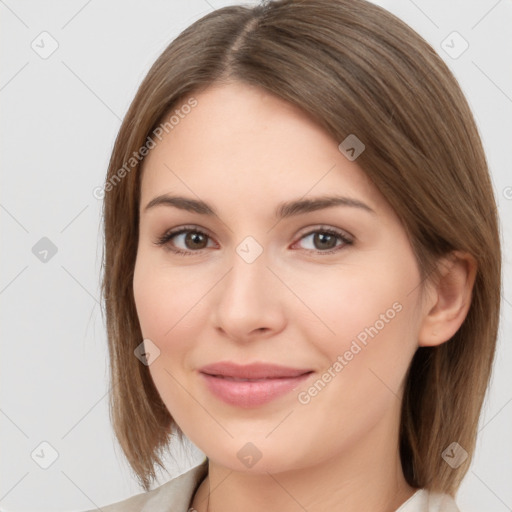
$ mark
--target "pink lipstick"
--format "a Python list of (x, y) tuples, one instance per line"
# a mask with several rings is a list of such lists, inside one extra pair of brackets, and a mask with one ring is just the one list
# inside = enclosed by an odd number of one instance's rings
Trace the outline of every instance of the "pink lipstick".
[(202, 367), (199, 371), (211, 393), (220, 399), (229, 404), (244, 408), (255, 407), (269, 402), (295, 389), (308, 378), (313, 370), (292, 368), (273, 364), (257, 363), (246, 365), (240, 365), (229, 362), (220, 362)]

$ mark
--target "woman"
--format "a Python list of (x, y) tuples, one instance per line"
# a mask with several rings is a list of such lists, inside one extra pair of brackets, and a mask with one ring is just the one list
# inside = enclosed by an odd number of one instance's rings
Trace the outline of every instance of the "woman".
[(204, 462), (169, 483), (102, 510), (204, 511), (261, 510), (446, 512), (458, 510), (453, 497), (471, 461), (480, 413), (494, 356), (500, 304), (500, 249), (495, 203), (484, 153), (470, 109), (452, 73), (422, 38), (390, 13), (363, 0), (280, 0), (253, 7), (226, 7), (209, 14), (185, 30), (159, 57), (143, 82), (123, 122), (110, 160), (104, 199), (105, 250), (103, 291), (105, 299), (112, 381), (111, 410), (116, 437), (144, 489), (148, 491), (173, 433), (184, 434), (207, 455)]

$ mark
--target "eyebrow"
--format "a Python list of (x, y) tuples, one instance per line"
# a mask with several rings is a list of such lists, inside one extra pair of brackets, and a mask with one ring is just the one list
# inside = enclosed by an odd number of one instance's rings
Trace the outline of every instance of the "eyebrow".
[[(282, 219), (301, 214), (337, 206), (342, 206), (359, 208), (370, 213), (376, 214), (374, 210), (366, 204), (360, 200), (348, 197), (335, 195), (337, 196), (323, 196), (315, 198), (293, 200), (281, 203), (277, 207), (274, 214), (277, 219)], [(144, 212), (158, 206), (168, 206), (204, 215), (213, 216), (218, 216), (214, 208), (204, 201), (178, 196), (173, 196), (164, 194), (156, 197), (149, 202), (144, 209)]]

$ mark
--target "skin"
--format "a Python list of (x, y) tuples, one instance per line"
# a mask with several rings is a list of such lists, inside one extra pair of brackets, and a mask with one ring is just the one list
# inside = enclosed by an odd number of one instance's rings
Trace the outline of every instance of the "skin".
[[(338, 142), (299, 109), (255, 87), (234, 83), (213, 86), (195, 95), (198, 103), (145, 158), (141, 188), (139, 241), (133, 286), (143, 336), (159, 347), (160, 355), (148, 368), (168, 410), (184, 433), (209, 457), (209, 472), (191, 503), (198, 512), (207, 511), (209, 487), (209, 511), (236, 511), (394, 511), (415, 492), (404, 480), (399, 457), (398, 434), (402, 393), (407, 368), (419, 345), (434, 345), (448, 340), (461, 324), (469, 306), (474, 270), (469, 257), (457, 254), (450, 265), (444, 262), (439, 282), (420, 285), (420, 271), (404, 229), (393, 210), (361, 169), (338, 150)], [(204, 365), (227, 360), (241, 364), (268, 362), (315, 371), (301, 387), (267, 404), (247, 409), (226, 404), (210, 393), (197, 370)], [(307, 404), (299, 403), (298, 394), (308, 390), (366, 328), (375, 324), (395, 303), (402, 308), (394, 316)], [(273, 212), (280, 202), (336, 194), (367, 204), (372, 211), (348, 205), (334, 206), (277, 220)], [(165, 193), (207, 202), (218, 214), (209, 216), (162, 204), (145, 210), (150, 200)], [(154, 244), (167, 230), (188, 225), (205, 233), (202, 249), (180, 234), (163, 246)], [(235, 250), (248, 235), (255, 239), (264, 252), (249, 264)], [(324, 228), (336, 229), (353, 241), (350, 245), (335, 237), (327, 250), (314, 236)], [(249, 442), (258, 448), (262, 458), (249, 469), (236, 454)], [(187, 251), (189, 255), (174, 254), (172, 247)]]

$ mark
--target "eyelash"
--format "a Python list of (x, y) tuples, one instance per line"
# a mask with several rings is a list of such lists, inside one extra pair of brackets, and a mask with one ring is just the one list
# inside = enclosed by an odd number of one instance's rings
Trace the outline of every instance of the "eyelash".
[[(175, 237), (184, 233), (195, 233), (203, 235), (211, 239), (209, 235), (203, 231), (191, 226), (184, 226), (174, 230), (170, 230), (165, 233), (154, 242), (156, 246), (168, 246), (169, 250), (178, 255), (189, 256), (193, 256), (201, 253), (204, 249), (193, 251), (187, 251), (173, 247), (168, 243)], [(347, 245), (352, 245), (353, 241), (345, 233), (329, 227), (321, 226), (306, 233), (299, 238), (300, 241), (307, 237), (316, 233), (326, 234), (336, 236), (343, 243), (330, 250), (322, 251), (319, 250), (305, 249), (307, 251), (311, 251), (317, 254), (324, 255), (329, 255), (337, 252)]]

